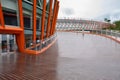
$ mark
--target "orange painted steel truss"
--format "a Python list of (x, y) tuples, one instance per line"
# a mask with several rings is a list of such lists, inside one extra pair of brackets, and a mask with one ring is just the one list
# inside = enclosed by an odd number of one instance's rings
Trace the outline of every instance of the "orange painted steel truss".
[[(19, 19), (20, 23), (19, 21), (20, 26), (19, 27), (15, 27), (6, 25), (5, 26), (3, 13), (2, 9), (2, 6), (0, 2), (0, 34), (14, 34), (16, 37), (16, 44), (17, 42), (19, 52), (24, 53), (36, 54), (41, 53), (51, 46), (52, 45), (54, 41), (46, 47), (41, 50), (35, 51), (37, 50), (31, 50), (27, 48), (26, 49), (24, 45), (25, 45), (24, 27), (24, 22), (23, 15), (22, 0), (18, 0), (18, 5), (19, 15)], [(53, 3), (54, 4), (53, 2), (52, 4), (53, 1), (54, 0), (50, 0), (50, 3), (49, 12), (48, 18), (47, 22), (48, 20), (47, 27), (47, 35), (45, 36), (49, 37), (53, 35), (51, 34), (54, 33), (55, 29), (55, 21), (56, 23), (59, 7), (59, 2), (60, 1), (56, 0), (55, 1), (54, 9), (54, 11), (52, 14), (52, 5)], [(33, 29), (33, 42), (37, 41), (36, 40), (36, 24), (37, 26), (36, 21), (36, 16), (37, 16), (36, 14), (37, 0), (33, 0), (33, 12), (32, 10), (33, 16), (33, 27), (32, 25)], [(45, 22), (46, 8), (46, 0), (43, 0), (43, 5), (42, 16), (41, 31), (40, 38), (42, 42), (44, 39), (44, 27), (45, 23), (44, 20)], [(52, 18), (52, 26), (51, 26), (50, 25), (50, 21)], [(36, 46), (37, 44), (35, 43), (34, 45)], [(52, 15), (53, 17), (53, 18), (51, 17)], [(50, 31), (50, 26), (51, 28), (51, 29)]]

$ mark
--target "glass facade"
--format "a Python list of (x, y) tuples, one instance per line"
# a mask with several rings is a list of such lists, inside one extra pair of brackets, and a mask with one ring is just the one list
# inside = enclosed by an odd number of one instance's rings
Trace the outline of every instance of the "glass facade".
[(50, 12), (49, 11), (50, 3), (50, 0), (46, 0), (46, 11)]
[(43, 7), (43, 0), (37, 0), (37, 6), (42, 9)]
[(18, 27), (19, 25), (19, 17), (18, 4), (18, 0), (12, 0), (14, 1), (8, 0), (1, 0), (1, 2), (3, 13), (5, 25), (16, 26)]
[[(53, 42), (47, 38), (46, 35), (49, 31), (47, 31), (48, 25), (48, 19), (50, 12), (49, 14), (50, 8), (50, 0), (46, 0), (46, 5), (44, 7), (45, 2), (44, 2), (45, 0), (0, 0), (1, 1), (2, 9), (1, 7), (3, 14), (3, 19), (4, 17), (3, 21), (0, 16), (0, 23), (1, 27), (5, 27), (5, 32), (3, 32), (0, 36), (1, 36), (0, 43), (0, 51), (3, 52), (14, 51), (13, 49), (15, 41), (14, 37), (16, 36), (16, 41), (18, 46), (18, 49), (21, 51), (25, 51), (26, 49), (33, 50), (39, 50), (44, 47), (48, 45), (48, 42)], [(55, 19), (51, 19), (54, 17), (51, 17), (49, 25), (50, 25), (50, 29), (52, 26), (52, 21)], [(52, 6), (53, 8), (54, 0), (53, 1), (51, 8)], [(22, 43), (23, 47), (21, 49), (21, 45)], [(4, 21), (5, 25), (3, 24), (1, 25)], [(4, 30), (4, 28), (0, 28), (0, 29)], [(53, 15), (53, 14), (54, 13), (50, 14)], [(15, 36), (12, 36), (14, 34)], [(10, 34), (12, 35), (7, 35)], [(54, 35), (49, 35), (52, 36)], [(23, 41), (22, 39), (23, 37)], [(43, 20), (45, 21), (42, 21)], [(15, 28), (16, 27), (18, 28)], [(52, 37), (51, 38), (52, 40)]]
[[(38, 14), (37, 12), (37, 18), (36, 22), (37, 20), (36, 25), (36, 42), (37, 44), (40, 43), (40, 39), (41, 29), (41, 15), (43, 14)], [(38, 10), (37, 11), (38, 13)]]
[(1, 35), (0, 33), (0, 53), (4, 53), (16, 51), (17, 50), (17, 46), (15, 40), (15, 35), (3, 34)]
[[(27, 48), (33, 45), (33, 39), (32, 41), (33, 35), (33, 26), (32, 28), (33, 24), (33, 13), (31, 12), (33, 9), (33, 4), (30, 4), (34, 2), (31, 0), (24, 0), (28, 2), (25, 3), (29, 5), (27, 6), (30, 6), (31, 9), (27, 9), (24, 7), (24, 3), (23, 6), (23, 15), (24, 19), (23, 17), (24, 21), (23, 19), (24, 23), (24, 28), (25, 30), (24, 29), (25, 43), (25, 47)], [(30, 2), (30, 3), (29, 4), (29, 2)]]
[(54, 11), (55, 0), (53, 0), (52, 9)]

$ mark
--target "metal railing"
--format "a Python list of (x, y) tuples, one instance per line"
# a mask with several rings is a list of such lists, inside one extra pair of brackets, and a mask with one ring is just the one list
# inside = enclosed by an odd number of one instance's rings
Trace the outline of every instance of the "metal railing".
[(48, 38), (44, 39), (44, 40), (39, 42), (38, 45), (37, 45), (34, 47), (29, 49), (33, 50), (37, 50), (35, 51), (40, 50), (46, 47), (50, 44), (52, 43), (52, 40), (53, 42), (56, 38), (57, 34), (55, 32), (55, 34), (51, 36)]
[(120, 41), (120, 32), (119, 31), (109, 30), (92, 30), (89, 32), (96, 34), (104, 35), (109, 36), (113, 38), (119, 39)]

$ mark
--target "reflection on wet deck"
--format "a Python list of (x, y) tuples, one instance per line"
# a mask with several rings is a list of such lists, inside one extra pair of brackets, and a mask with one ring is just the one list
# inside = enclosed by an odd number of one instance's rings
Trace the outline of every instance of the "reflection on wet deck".
[(0, 56), (0, 80), (120, 80), (120, 44), (117, 43), (111, 40), (104, 37), (88, 34), (73, 33), (67, 32), (59, 32), (58, 35), (58, 39), (56, 43), (50, 48), (45, 52), (43, 54), (37, 55), (19, 54), (14, 54), (4, 55)]

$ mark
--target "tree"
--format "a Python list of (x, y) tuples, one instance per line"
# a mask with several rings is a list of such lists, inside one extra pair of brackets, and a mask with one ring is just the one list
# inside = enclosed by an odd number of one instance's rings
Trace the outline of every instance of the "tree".
[(106, 22), (110, 22), (112, 21), (106, 18), (104, 18), (104, 21)]
[(120, 20), (118, 21), (112, 22), (117, 26), (113, 28), (115, 29), (113, 30), (120, 30)]

